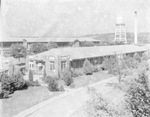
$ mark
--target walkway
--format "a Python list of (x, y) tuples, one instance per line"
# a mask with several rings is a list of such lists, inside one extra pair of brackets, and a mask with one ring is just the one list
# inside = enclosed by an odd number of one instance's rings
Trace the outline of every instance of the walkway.
[[(68, 117), (75, 111), (82, 106), (89, 97), (89, 95), (87, 93), (87, 89), (85, 86), (84, 88), (74, 89), (71, 91), (63, 94), (63, 95), (59, 97), (61, 98), (57, 97), (53, 97), (56, 99), (47, 100), (49, 101), (44, 102), (43, 106), (42, 106), (38, 108), (38, 106), (32, 108), (37, 108), (35, 109), (31, 109), (25, 110), (25, 112), (20, 113), (14, 117)], [(107, 94), (107, 93), (112, 91), (112, 87), (110, 87), (106, 84), (109, 82), (116, 82), (118, 81), (114, 78), (112, 78), (105, 80), (91, 85), (89, 86), (95, 87), (100, 92), (103, 94)], [(28, 112), (28, 114), (24, 114), (27, 112)], [(31, 110), (31, 112), (29, 111)]]

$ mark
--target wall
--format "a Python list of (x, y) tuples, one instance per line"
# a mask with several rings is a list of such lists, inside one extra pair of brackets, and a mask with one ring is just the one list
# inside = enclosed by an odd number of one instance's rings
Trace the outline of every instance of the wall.
[(55, 64), (55, 70), (53, 71), (50, 70), (50, 62), (49, 57), (53, 57), (54, 56), (47, 56), (46, 59), (46, 63), (45, 67), (47, 76), (58, 77), (56, 78), (60, 77), (58, 75), (58, 68), (59, 70), (58, 65), (58, 58), (56, 57), (54, 57)]

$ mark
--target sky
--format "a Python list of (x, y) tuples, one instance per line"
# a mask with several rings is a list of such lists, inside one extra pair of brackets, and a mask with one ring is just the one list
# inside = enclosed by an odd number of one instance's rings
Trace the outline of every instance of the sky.
[(122, 17), (124, 23), (125, 23), (127, 32), (134, 32), (134, 11), (137, 11), (138, 15), (138, 32), (150, 32), (150, 0), (3, 0), (1, 6), (2, 19), (4, 28), (6, 33), (11, 36), (22, 36), (26, 37), (41, 36), (51, 36), (68, 37), (92, 34), (115, 33), (115, 26), (117, 17)]

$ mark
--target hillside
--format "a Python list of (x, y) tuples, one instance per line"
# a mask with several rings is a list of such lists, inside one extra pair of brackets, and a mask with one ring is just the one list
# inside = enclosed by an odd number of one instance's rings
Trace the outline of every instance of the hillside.
[[(98, 40), (111, 42), (115, 40), (114, 39), (115, 34), (113, 33), (109, 33), (105, 34), (97, 34), (85, 35), (81, 37), (91, 37)], [(150, 33), (144, 33), (146, 32), (142, 33), (138, 33), (138, 42), (141, 43), (150, 43)], [(134, 33), (128, 32), (127, 33), (127, 39), (128, 43), (133, 43), (134, 35)]]

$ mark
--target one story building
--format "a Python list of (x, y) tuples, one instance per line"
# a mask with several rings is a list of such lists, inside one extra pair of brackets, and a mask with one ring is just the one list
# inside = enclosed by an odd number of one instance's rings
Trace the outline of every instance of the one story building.
[(74, 38), (64, 38), (48, 37), (10, 37), (8, 38), (0, 41), (0, 43), (1, 47), (8, 48), (13, 44), (18, 43), (23, 44), (23, 45), (28, 47), (29, 49), (30, 47), (33, 43), (44, 43), (53, 42), (57, 43), (58, 47), (64, 47), (69, 46), (70, 43), (76, 42), (77, 39), (79, 42), (83, 42), (86, 41), (96, 43), (96, 44), (100, 42), (101, 41), (91, 38), (82, 37)]
[(134, 53), (137, 53), (142, 54), (142, 53), (147, 51), (147, 50), (144, 46), (128, 45), (119, 45), (115, 46), (102, 46), (84, 47), (74, 47), (58, 48), (52, 49), (48, 51), (38, 54), (28, 57), (27, 62), (26, 60), (27, 69), (33, 70), (35, 74), (43, 74), (44, 70), (45, 70), (47, 75), (53, 76), (60, 77), (63, 71), (67, 69), (75, 69), (82, 68), (85, 59), (88, 59), (93, 65), (102, 64), (104, 57), (115, 56), (113, 55), (123, 56), (121, 55), (126, 54), (132, 56), (133, 56)]

